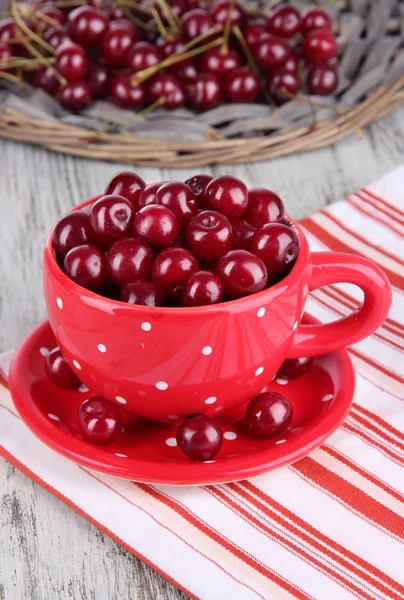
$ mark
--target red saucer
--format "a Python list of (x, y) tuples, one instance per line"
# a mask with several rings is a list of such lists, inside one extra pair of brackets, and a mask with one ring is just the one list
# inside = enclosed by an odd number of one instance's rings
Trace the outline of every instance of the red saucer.
[[(57, 344), (47, 320), (31, 332), (16, 351), (10, 368), (9, 385), (16, 408), (24, 421), (37, 437), (56, 451), (79, 464), (115, 476), (140, 482), (175, 485), (205, 485), (229, 482), (252, 477), (295, 462), (323, 443), (343, 421), (350, 408), (355, 386), (355, 378), (352, 364), (345, 350), (315, 358), (312, 368), (303, 376), (293, 381), (275, 380), (264, 389), (279, 392), (288, 397), (293, 406), (294, 418), (288, 430), (278, 437), (267, 440), (253, 438), (242, 429), (243, 407), (221, 421), (225, 439), (221, 450), (215, 460), (204, 463), (193, 463), (176, 447), (175, 428), (144, 421), (122, 411), (124, 418), (124, 432), (114, 443), (105, 447), (94, 446), (80, 439), (76, 425), (76, 415), (79, 404), (92, 394), (83, 386), (77, 390), (65, 390), (57, 387), (48, 380), (44, 372), (44, 355)], [(304, 322), (317, 322), (312, 317), (306, 316)]]

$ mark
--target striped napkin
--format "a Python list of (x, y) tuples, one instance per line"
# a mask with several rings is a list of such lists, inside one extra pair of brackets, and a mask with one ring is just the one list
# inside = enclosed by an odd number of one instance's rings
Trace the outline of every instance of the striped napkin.
[[(226, 485), (182, 488), (151, 486), (121, 480), (78, 466), (49, 449), (33, 436), (16, 413), (7, 388), (7, 369), (12, 353), (1, 356), (4, 387), (0, 387), (0, 453), (12, 463), (192, 597), (204, 600), (308, 599), (325, 600), (365, 599), (404, 600), (404, 374), (403, 370), (404, 324), (404, 165), (377, 182), (303, 221), (313, 250), (348, 251), (372, 259), (385, 269), (393, 286), (393, 304), (389, 317), (375, 334), (349, 350), (356, 370), (357, 388), (352, 409), (344, 424), (322, 447), (293, 465), (254, 479)], [(353, 311), (360, 301), (360, 290), (348, 285), (335, 285), (314, 291), (307, 306), (309, 312), (325, 322)]]

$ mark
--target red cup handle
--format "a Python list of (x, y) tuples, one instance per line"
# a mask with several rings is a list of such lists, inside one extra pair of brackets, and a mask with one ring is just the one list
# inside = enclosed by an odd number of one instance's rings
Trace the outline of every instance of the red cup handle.
[(311, 356), (328, 353), (345, 347), (360, 341), (374, 332), (387, 316), (391, 304), (392, 296), (389, 280), (381, 269), (371, 261), (351, 254), (328, 252), (313, 252), (311, 256), (312, 266), (312, 274), (310, 291), (326, 285), (338, 283), (348, 283), (355, 284), (364, 291), (364, 301), (360, 307), (348, 316), (328, 324), (300, 325), (296, 332), (293, 344), (287, 358), (294, 358)]

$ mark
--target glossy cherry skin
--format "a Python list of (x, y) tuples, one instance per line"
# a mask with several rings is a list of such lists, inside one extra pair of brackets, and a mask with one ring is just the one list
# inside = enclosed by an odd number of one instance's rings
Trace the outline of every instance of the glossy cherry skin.
[(273, 74), (279, 71), (282, 72), (287, 72), (296, 74), (298, 73), (299, 61), (297, 55), (291, 52), (289, 56), (286, 61), (282, 64), (282, 66), (272, 72)]
[(261, 23), (251, 23), (243, 30), (243, 34), (248, 46), (252, 46), (267, 33), (265, 26)]
[(186, 230), (184, 229), (197, 212), (197, 204), (194, 194), (189, 186), (182, 182), (171, 181), (160, 186), (156, 194), (156, 200), (159, 205), (169, 208), (174, 213), (178, 220), (180, 232)]
[(98, 247), (91, 245), (83, 245), (72, 248), (66, 255), (63, 264), (63, 268), (66, 274), (77, 284), (87, 289), (94, 291), (100, 290), (106, 282), (106, 272), (104, 254)]
[(204, 193), (207, 186), (210, 181), (214, 178), (208, 175), (200, 174), (199, 175), (195, 175), (189, 179), (185, 181), (185, 184), (189, 186), (193, 192), (199, 208), (204, 208)]
[(336, 40), (331, 32), (327, 29), (317, 29), (309, 32), (304, 40), (303, 51), (305, 56), (310, 62), (317, 63), (325, 63), (336, 56), (338, 48)]
[(139, 210), (145, 206), (152, 204), (158, 204), (156, 197), (157, 191), (165, 182), (157, 182), (150, 184), (146, 185), (139, 198), (137, 202), (137, 209)]
[[(167, 39), (162, 37), (159, 37), (156, 42), (156, 46), (160, 49), (163, 55), (163, 59), (167, 58), (175, 54), (179, 54), (184, 53), (184, 47), (187, 43), (187, 39), (185, 37), (178, 35), (180, 36), (171, 36)], [(186, 65), (191, 63), (191, 59), (186, 59), (184, 60), (178, 60), (167, 66), (166, 70), (175, 72), (185, 67)]]
[(307, 35), (311, 31), (319, 29), (327, 29), (331, 30), (332, 26), (332, 21), (330, 15), (326, 11), (319, 9), (311, 9), (303, 15), (302, 24), (302, 31), (303, 35)]
[(201, 8), (195, 8), (186, 12), (182, 17), (182, 30), (189, 40), (192, 40), (209, 31), (214, 27), (215, 21), (209, 13)]
[(238, 217), (240, 218), (231, 219), (230, 222), (232, 228), (233, 234), (232, 249), (241, 249), (248, 250), (249, 248), (250, 241), (252, 237), (256, 231), (256, 227), (247, 222), (244, 218)]
[(268, 19), (267, 24), (268, 32), (281, 38), (290, 38), (296, 35), (300, 30), (302, 25), (302, 21), (300, 13), (297, 9), (291, 6), (282, 6), (272, 11)]
[(176, 74), (183, 82), (187, 84), (191, 84), (195, 82), (199, 76), (199, 72), (193, 62), (190, 62), (179, 68), (176, 70)]
[(83, 210), (75, 210), (64, 215), (57, 223), (54, 228), (52, 239), (55, 251), (59, 259), (63, 259), (69, 250), (74, 247), (94, 243), (94, 234), (92, 229), (88, 212)]
[(219, 105), (223, 96), (223, 90), (220, 78), (216, 75), (212, 73), (201, 73), (194, 83), (189, 86), (188, 91), (188, 101), (190, 106), (196, 111), (200, 111), (200, 112), (212, 109)]
[(294, 98), (300, 89), (300, 81), (297, 73), (279, 70), (273, 74), (270, 74), (267, 79), (265, 86), (267, 91), (273, 100), (279, 105), (283, 104)]
[(131, 82), (131, 77), (126, 75), (118, 75), (112, 79), (109, 90), (111, 98), (116, 104), (124, 108), (135, 110), (143, 106), (146, 99), (146, 88), (144, 84), (140, 84), (133, 86)]
[(39, 87), (47, 92), (51, 95), (55, 95), (60, 86), (59, 80), (55, 77), (54, 71), (49, 67), (41, 67), (33, 72), (30, 80), (35, 87)]
[(290, 403), (285, 396), (274, 392), (265, 392), (258, 395), (250, 401), (246, 409), (245, 420), (248, 430), (254, 435), (265, 438), (277, 436), (287, 428), (291, 422), (293, 414), (292, 407)]
[(159, 48), (148, 42), (142, 41), (134, 44), (129, 48), (126, 54), (126, 65), (132, 72), (137, 72), (158, 64), (163, 60), (163, 56)]
[(94, 98), (103, 98), (108, 95), (109, 87), (109, 73), (108, 69), (104, 66), (98, 64), (90, 65), (87, 75), (86, 80)]
[(13, 57), (13, 52), (11, 48), (11, 47), (4, 43), (0, 43), (0, 63), (1, 63), (8, 66), (1, 66), (0, 68), (0, 72), (2, 71), (4, 72), (10, 70), (11, 66), (11, 60)]
[(168, 247), (174, 244), (178, 234), (179, 228), (178, 220), (173, 212), (167, 207), (151, 204), (140, 209), (135, 216), (133, 226), (134, 235), (157, 247)]
[[(64, 13), (59, 8), (52, 6), (45, 6), (36, 10), (34, 17), (34, 26), (37, 33), (42, 35), (48, 30), (52, 27), (63, 26), (66, 21), (66, 17)], [(43, 19), (41, 18), (42, 14), (45, 18)], [(48, 19), (49, 19), (53, 22), (51, 24)]]
[(64, 27), (60, 26), (56, 26), (50, 28), (45, 32), (43, 37), (46, 42), (51, 46), (56, 49), (57, 48), (64, 43), (71, 41), (71, 39), (67, 31)]
[(108, 19), (106, 15), (96, 8), (89, 6), (80, 6), (69, 12), (69, 32), (73, 40), (83, 46), (90, 47), (98, 46), (101, 42), (108, 25)]
[(117, 406), (102, 396), (94, 396), (86, 400), (79, 407), (77, 415), (78, 421), (78, 429), (85, 440), (93, 444), (100, 445), (107, 445), (116, 439), (122, 431), (123, 423), (120, 412)]
[(181, 305), (187, 307), (208, 305), (218, 303), (222, 301), (224, 290), (223, 286), (220, 280), (215, 274), (208, 271), (199, 271), (190, 277), (181, 295)]
[[(13, 46), (15, 44), (14, 40), (18, 38), (17, 30), (18, 30), (17, 26), (13, 18), (10, 17), (0, 20), (0, 41), (4, 43), (10, 43), (10, 39)], [(18, 47), (22, 44), (17, 44)]]
[(232, 243), (232, 231), (230, 223), (226, 216), (216, 211), (203, 211), (194, 217), (188, 225), (186, 232), (186, 239), (188, 247), (195, 255), (198, 259), (209, 263), (215, 262), (222, 256), (231, 249)]
[(177, 77), (173, 74), (169, 73), (159, 73), (153, 77), (149, 84), (148, 91), (150, 99), (152, 103), (156, 102), (161, 99), (164, 99), (163, 107), (172, 110), (182, 107), (186, 101), (186, 91), (184, 83)]
[(69, 82), (79, 81), (87, 74), (88, 64), (86, 53), (82, 47), (75, 43), (65, 42), (55, 50), (55, 66), (58, 72)]
[(307, 89), (309, 93), (321, 96), (326, 96), (332, 94), (336, 91), (339, 82), (338, 71), (334, 66), (323, 64), (314, 64), (309, 67), (307, 74), (306, 83)]
[(223, 443), (223, 436), (221, 428), (211, 419), (204, 415), (195, 415), (184, 420), (177, 429), (176, 438), (178, 447), (193, 461), (204, 461), (211, 460), (217, 455), (221, 448)]
[(276, 377), (280, 377), (288, 379), (294, 379), (299, 377), (305, 374), (311, 367), (313, 363), (314, 359), (313, 357), (303, 357), (305, 358), (288, 359), (284, 361), (279, 370)]
[(79, 111), (88, 107), (91, 103), (93, 99), (89, 84), (85, 81), (74, 81), (68, 83), (57, 90), (56, 99), (67, 109), (73, 111)]
[(284, 204), (277, 194), (265, 188), (251, 188), (248, 193), (249, 203), (248, 209), (244, 217), (246, 221), (256, 228), (259, 228), (268, 223), (273, 222), (281, 222), (285, 215)]
[(253, 236), (250, 243), (250, 251), (260, 258), (266, 266), (270, 278), (273, 277), (285, 276), (292, 268), (297, 258), (299, 251), (299, 241), (297, 236), (291, 228), (281, 223), (270, 223), (260, 228)]
[(195, 257), (189, 250), (178, 247), (163, 249), (155, 259), (152, 269), (151, 279), (153, 283), (159, 287), (167, 299), (178, 300), (181, 296), (182, 292), (190, 277), (199, 270), (199, 266)]
[(118, 173), (111, 179), (106, 188), (104, 194), (105, 195), (115, 194), (123, 197), (130, 201), (134, 208), (138, 208), (138, 201), (146, 185), (142, 178), (135, 173), (128, 171), (124, 171)]
[(224, 175), (215, 178), (207, 185), (204, 196), (204, 201), (207, 208), (220, 212), (230, 218), (242, 216), (246, 211), (248, 207), (248, 190), (244, 183), (235, 177)]
[[(223, 28), (225, 27), (228, 17), (228, 13), (231, 7), (231, 2), (227, 0), (220, 0), (212, 5), (209, 12), (217, 23)], [(241, 26), (244, 24), (245, 19), (245, 15), (244, 11), (241, 6), (235, 3), (232, 8), (230, 22), (231, 27), (236, 25)]]
[(213, 48), (202, 54), (200, 61), (200, 68), (202, 72), (208, 72), (213, 73), (221, 77), (223, 77), (242, 65), (241, 56), (234, 50), (230, 50), (224, 51), (220, 48)]
[(224, 89), (226, 98), (231, 102), (242, 103), (250, 103), (255, 102), (260, 92), (260, 80), (257, 74), (253, 70), (248, 67), (242, 67), (235, 69), (226, 76)]
[(45, 358), (45, 372), (48, 378), (56, 385), (63, 388), (73, 388), (77, 386), (79, 382), (75, 374), (68, 364), (59, 348), (57, 347), (52, 350)]
[(111, 194), (99, 198), (93, 205), (90, 211), (90, 221), (96, 238), (100, 243), (108, 246), (118, 240), (122, 239), (131, 235), (133, 219), (135, 211), (130, 201), (121, 196)]
[(102, 54), (110, 67), (117, 68), (122, 68), (126, 66), (126, 53), (132, 45), (141, 40), (141, 34), (133, 23), (126, 19), (122, 19), (111, 22), (108, 26), (103, 37), (101, 46), (102, 50)]
[(269, 70), (278, 68), (284, 63), (285, 63), (290, 54), (290, 50), (285, 41), (267, 34), (257, 41), (252, 48), (252, 51), (257, 64), (265, 70)]
[(159, 288), (150, 281), (139, 280), (137, 281), (133, 281), (126, 284), (121, 288), (120, 295), (120, 300), (127, 303), (152, 307), (163, 306), (163, 297)]
[(215, 271), (222, 283), (226, 293), (233, 298), (239, 298), (256, 293), (262, 290), (266, 287), (268, 280), (267, 270), (261, 259), (250, 252), (238, 249), (232, 250), (218, 260)]
[(153, 253), (149, 245), (144, 241), (137, 239), (124, 239), (116, 242), (111, 246), (105, 257), (105, 261), (109, 280), (120, 286), (139, 279), (148, 279), (150, 275), (153, 262)]

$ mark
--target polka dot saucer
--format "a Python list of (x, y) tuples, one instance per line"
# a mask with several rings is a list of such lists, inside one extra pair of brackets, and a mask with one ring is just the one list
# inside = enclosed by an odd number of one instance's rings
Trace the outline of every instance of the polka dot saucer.
[[(123, 431), (119, 438), (109, 446), (101, 447), (90, 444), (81, 439), (77, 429), (76, 418), (78, 405), (92, 394), (84, 384), (72, 391), (58, 388), (47, 379), (44, 370), (44, 356), (57, 344), (48, 321), (44, 321), (29, 334), (16, 352), (10, 368), (10, 388), (16, 407), (22, 418), (35, 435), (54, 450), (79, 464), (111, 475), (144, 483), (179, 485), (205, 485), (229, 482), (252, 477), (295, 462), (323, 443), (343, 421), (351, 405), (355, 384), (354, 371), (346, 350), (342, 350), (316, 358), (310, 370), (298, 379), (289, 381), (279, 378), (268, 384), (264, 391), (276, 391), (287, 396), (293, 407), (294, 415), (290, 427), (278, 437), (270, 439), (257, 439), (248, 434), (243, 427), (244, 406), (218, 419), (224, 434), (223, 448), (214, 460), (203, 463), (192, 462), (176, 447), (175, 428), (139, 419), (130, 414), (121, 405), (124, 422)], [(312, 318), (306, 317), (305, 321), (314, 322)]]

